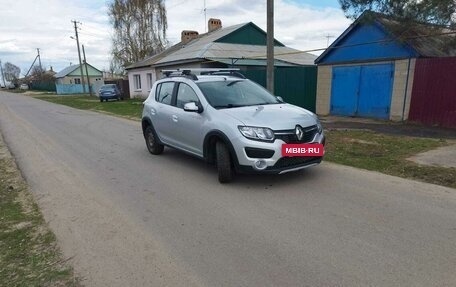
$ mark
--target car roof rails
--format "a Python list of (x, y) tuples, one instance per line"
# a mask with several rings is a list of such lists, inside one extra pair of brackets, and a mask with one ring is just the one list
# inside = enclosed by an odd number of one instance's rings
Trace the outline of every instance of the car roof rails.
[(167, 77), (185, 77), (191, 79), (195, 81), (199, 79), (197, 77), (196, 75), (192, 73), (191, 69), (178, 69), (174, 70), (162, 70), (162, 73)]
[(212, 69), (204, 71), (201, 71), (201, 75), (212, 75), (227, 76), (238, 77), (236, 78), (246, 79), (246, 78), (239, 70), (241, 69), (235, 68), (228, 68), (224, 69)]
[(195, 73), (199, 72), (201, 76), (202, 75), (227, 76), (238, 77), (236, 78), (246, 79), (246, 77), (241, 73), (239, 68), (181, 68), (183, 69), (169, 70), (162, 70), (162, 73), (167, 77), (184, 77), (189, 78), (193, 80), (199, 80)]

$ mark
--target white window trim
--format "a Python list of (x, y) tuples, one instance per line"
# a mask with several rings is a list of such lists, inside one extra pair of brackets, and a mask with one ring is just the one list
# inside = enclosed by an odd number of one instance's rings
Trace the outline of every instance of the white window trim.
[[(134, 90), (135, 92), (139, 92), (142, 91), (141, 79), (141, 75), (139, 74), (134, 74), (133, 77)], [(139, 84), (139, 88), (138, 86), (137, 84)], [(138, 82), (137, 80), (138, 78)]]
[(146, 76), (148, 88), (147, 91), (150, 92), (152, 88), (153, 84), (153, 74), (151, 73), (147, 73)]

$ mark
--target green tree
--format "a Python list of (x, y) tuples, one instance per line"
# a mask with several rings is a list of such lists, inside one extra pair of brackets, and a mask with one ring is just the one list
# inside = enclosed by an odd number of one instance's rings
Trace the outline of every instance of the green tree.
[(112, 67), (119, 67), (123, 68), (130, 64), (141, 60), (148, 56), (161, 52), (167, 44), (166, 36), (167, 24), (166, 8), (164, 0), (114, 0), (108, 5), (109, 9), (109, 16), (114, 29), (112, 55)]
[(455, 26), (456, 22), (456, 1), (452, 0), (339, 0), (342, 9), (347, 17), (354, 19), (356, 18), (365, 11), (369, 10), (382, 13), (403, 20), (410, 22), (420, 22), (441, 25), (448, 25)]

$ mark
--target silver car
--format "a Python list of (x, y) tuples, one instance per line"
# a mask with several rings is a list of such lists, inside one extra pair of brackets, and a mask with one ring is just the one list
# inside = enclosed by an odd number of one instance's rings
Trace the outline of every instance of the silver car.
[(155, 82), (144, 104), (142, 119), (142, 129), (149, 152), (156, 155), (161, 154), (166, 146), (174, 148), (203, 159), (216, 165), (218, 170), (218, 178), (221, 183), (232, 181), (233, 173), (284, 173), (298, 170), (319, 164), (324, 156), (320, 153), (316, 156), (284, 156), (284, 145), (291, 144), (317, 143), (322, 146), (326, 143), (322, 127), (316, 115), (308, 110), (286, 103), (271, 94), (262, 87), (236, 73), (227, 72), (196, 76), (188, 71), (182, 73), (167, 73), (168, 77)]

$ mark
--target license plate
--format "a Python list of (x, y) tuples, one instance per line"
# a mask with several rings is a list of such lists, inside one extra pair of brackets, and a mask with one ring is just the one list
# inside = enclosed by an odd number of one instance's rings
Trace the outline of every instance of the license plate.
[(323, 156), (324, 154), (324, 148), (323, 144), (319, 144), (315, 143), (316, 144), (283, 144), (282, 147), (282, 156), (285, 157), (293, 157), (297, 156), (302, 157), (306, 157)]

